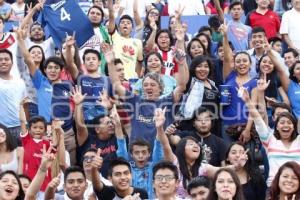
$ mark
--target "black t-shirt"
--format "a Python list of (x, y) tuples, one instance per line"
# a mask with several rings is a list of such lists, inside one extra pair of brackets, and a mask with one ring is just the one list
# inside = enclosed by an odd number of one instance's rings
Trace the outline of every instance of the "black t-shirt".
[(195, 138), (200, 142), (204, 142), (202, 143), (205, 144), (212, 150), (210, 158), (209, 163), (210, 164), (214, 166), (221, 166), (221, 162), (225, 159), (225, 155), (228, 147), (228, 145), (223, 139), (218, 137), (213, 134), (209, 134), (211, 135), (202, 139), (195, 131), (178, 131), (176, 134), (182, 138), (184, 137), (191, 136)]
[[(102, 152), (101, 151), (101, 156), (103, 159), (103, 164), (100, 171), (103, 177), (107, 178), (107, 173), (109, 166), (110, 160), (111, 160), (117, 157), (116, 153), (117, 149), (117, 140), (114, 134), (110, 139), (106, 140), (101, 140), (96, 136), (93, 134), (89, 133), (89, 135), (87, 139), (81, 147), (80, 145), (77, 149), (77, 159), (78, 161), (82, 161), (82, 157), (85, 152), (90, 148), (101, 148)], [(83, 163), (81, 162), (80, 162), (81, 164)]]
[[(104, 185), (103, 189), (100, 191), (96, 191), (94, 188), (94, 191), (98, 199), (99, 200), (121, 200), (126, 197), (123, 197), (118, 195), (114, 187), (110, 186), (106, 186)], [(140, 194), (140, 199), (148, 199), (148, 195), (146, 191), (142, 189), (134, 187), (131, 195), (138, 193)]]

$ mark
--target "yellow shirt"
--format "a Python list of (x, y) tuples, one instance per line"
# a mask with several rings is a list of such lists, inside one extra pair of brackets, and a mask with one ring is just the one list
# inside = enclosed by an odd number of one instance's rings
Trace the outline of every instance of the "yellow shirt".
[(142, 41), (138, 39), (132, 38), (128, 38), (122, 37), (116, 30), (115, 32), (112, 36), (113, 46), (114, 53), (116, 58), (120, 58), (122, 60), (124, 68), (125, 77), (127, 80), (131, 78), (136, 78), (138, 77), (135, 71), (137, 61), (142, 61), (143, 57), (143, 52)]

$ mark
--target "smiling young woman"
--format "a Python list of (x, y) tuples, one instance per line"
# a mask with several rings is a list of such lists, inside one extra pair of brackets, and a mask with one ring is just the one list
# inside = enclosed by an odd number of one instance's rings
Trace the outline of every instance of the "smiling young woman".
[(296, 200), (300, 198), (300, 165), (295, 162), (291, 161), (284, 164), (280, 167), (272, 183), (272, 185), (270, 191), (270, 200), (281, 200), (292, 199)]

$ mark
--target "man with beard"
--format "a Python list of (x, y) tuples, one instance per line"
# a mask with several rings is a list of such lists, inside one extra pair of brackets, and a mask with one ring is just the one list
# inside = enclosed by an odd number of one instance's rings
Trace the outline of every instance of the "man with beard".
[[(26, 38), (26, 47), (29, 48), (34, 45), (36, 45), (41, 46), (44, 51), (45, 57), (46, 58), (50, 57), (55, 55), (55, 46), (52, 37), (50, 37), (46, 39), (44, 30), (42, 26), (39, 22), (35, 21), (37, 22), (32, 23), (29, 29), (29, 38)], [(37, 3), (32, 9), (26, 16), (23, 20), (21, 26), (22, 27), (28, 26), (29, 25), (32, 18), (42, 7), (42, 3)]]
[(174, 125), (169, 126), (165, 131), (168, 136), (169, 134), (171, 144), (176, 145), (180, 140), (182, 138), (189, 136), (196, 138), (201, 144), (203, 148), (204, 158), (210, 164), (214, 166), (221, 166), (221, 162), (225, 159), (225, 153), (227, 149), (228, 145), (226, 144), (224, 140), (211, 133), (211, 130), (213, 126), (212, 115), (208, 109), (204, 107), (200, 107), (194, 112), (194, 116), (191, 120), (193, 124), (194, 130), (192, 131), (178, 131)]

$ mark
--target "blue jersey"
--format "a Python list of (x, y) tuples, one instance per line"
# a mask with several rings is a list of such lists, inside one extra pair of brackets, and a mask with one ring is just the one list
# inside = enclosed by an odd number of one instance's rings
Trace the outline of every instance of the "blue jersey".
[(66, 38), (66, 32), (71, 36), (75, 30), (76, 34), (75, 37), (78, 47), (82, 46), (88, 39), (94, 35), (93, 27), (91, 23), (87, 17), (83, 12), (75, 0), (63, 0), (54, 4), (48, 5), (44, 5), (42, 12), (42, 24), (47, 26), (52, 37), (57, 47), (61, 47), (62, 40)]

